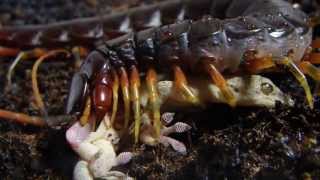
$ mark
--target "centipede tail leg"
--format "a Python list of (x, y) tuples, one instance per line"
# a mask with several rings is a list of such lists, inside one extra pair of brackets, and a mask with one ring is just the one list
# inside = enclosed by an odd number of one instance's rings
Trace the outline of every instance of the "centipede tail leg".
[(231, 107), (235, 107), (236, 105), (236, 98), (235, 98), (233, 93), (230, 88), (226, 82), (225, 78), (222, 75), (212, 63), (205, 63), (205, 67), (215, 85), (221, 90), (221, 92), (225, 98), (227, 102)]
[(140, 112), (140, 95), (139, 91), (140, 83), (140, 79), (138, 71), (136, 67), (136, 66), (133, 65), (130, 69), (131, 69), (130, 79), (131, 95), (131, 99), (133, 103), (134, 121), (134, 135), (135, 143), (138, 143), (140, 131), (140, 125), (141, 121)]
[(43, 61), (53, 56), (55, 56), (59, 54), (66, 54), (68, 57), (69, 53), (69, 52), (65, 50), (52, 50), (45, 54), (40, 57), (34, 64), (32, 70), (32, 85), (33, 93), (35, 100), (36, 103), (41, 112), (46, 118), (47, 120), (48, 115), (47, 110), (46, 112), (45, 106), (40, 93), (38, 85), (37, 76), (37, 72), (40, 65)]
[(28, 51), (22, 51), (18, 53), (15, 59), (10, 66), (8, 71), (6, 75), (7, 81), (7, 83), (6, 90), (10, 90), (10, 89), (12, 85), (12, 76), (14, 72), (14, 70), (18, 63), (22, 60), (24, 60), (34, 58), (39, 58), (41, 56), (45, 55), (46, 51), (43, 49), (35, 48), (37, 49), (35, 49)]
[(175, 80), (174, 79), (175, 85), (177, 92), (181, 92), (182, 93), (184, 98), (186, 98), (187, 101), (193, 104), (199, 104), (200, 102), (197, 96), (195, 95), (194, 94), (190, 88), (189, 88), (187, 80), (185, 75), (181, 69), (178, 65), (173, 65), (174, 74)]
[(150, 67), (149, 66), (147, 73), (146, 80), (149, 93), (149, 100), (152, 107), (153, 125), (156, 133), (156, 137), (159, 138), (160, 134), (161, 125), (160, 116), (160, 112), (159, 95), (157, 89), (157, 74), (154, 68)]
[(124, 67), (122, 67), (119, 69), (120, 77), (120, 83), (122, 94), (124, 105), (124, 127), (125, 129), (128, 128), (129, 124), (130, 116), (130, 96), (129, 85), (129, 81), (127, 73)]

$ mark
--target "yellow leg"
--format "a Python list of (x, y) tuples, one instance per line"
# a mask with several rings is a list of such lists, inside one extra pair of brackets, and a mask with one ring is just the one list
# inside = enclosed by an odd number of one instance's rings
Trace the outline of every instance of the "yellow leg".
[(149, 68), (147, 74), (146, 78), (148, 90), (149, 92), (149, 100), (152, 107), (153, 120), (153, 124), (156, 134), (156, 138), (159, 138), (160, 134), (161, 125), (160, 116), (160, 112), (159, 95), (157, 89), (157, 75), (156, 71), (152, 68)]
[(42, 62), (50, 57), (54, 56), (58, 54), (64, 53), (68, 55), (69, 55), (69, 52), (65, 50), (53, 50), (42, 56), (38, 59), (37, 60), (33, 66), (32, 71), (32, 85), (33, 93), (36, 103), (36, 104), (40, 110), (43, 115), (47, 116), (47, 112), (45, 109), (44, 103), (41, 97), (40, 91), (39, 90), (37, 78), (37, 74), (38, 68)]
[(226, 81), (219, 71), (216, 68), (213, 64), (209, 63), (205, 64), (207, 71), (211, 77), (212, 80), (215, 84), (221, 91), (225, 98), (227, 102), (231, 107), (235, 107), (236, 105), (236, 98), (235, 98), (233, 93), (230, 89), (230, 88), (226, 82)]
[(88, 123), (91, 110), (91, 98), (89, 97), (87, 97), (85, 107), (81, 117), (80, 118), (80, 124), (83, 126), (87, 124)]
[(118, 105), (118, 95), (119, 83), (119, 79), (117, 73), (113, 70), (112, 72), (114, 79), (112, 90), (113, 90), (113, 104), (112, 111), (111, 120), (111, 124), (114, 125), (114, 122), (116, 117)]
[(289, 70), (294, 76), (298, 81), (303, 88), (305, 92), (307, 100), (308, 103), (310, 108), (313, 109), (314, 106), (313, 101), (313, 97), (311, 93), (311, 91), (309, 85), (305, 76), (301, 71), (294, 63), (289, 57), (285, 57), (281, 59), (275, 59), (275, 62), (279, 64), (284, 65), (289, 68)]
[(189, 102), (195, 104), (200, 104), (200, 101), (196, 95), (194, 95), (194, 94), (190, 88), (189, 88), (187, 80), (183, 72), (179, 66), (175, 65), (173, 65), (174, 75), (175, 79), (174, 81), (177, 92), (181, 92), (184, 98)]
[(12, 83), (12, 76), (14, 72), (14, 70), (18, 63), (22, 60), (24, 60), (32, 58), (37, 58), (46, 54), (45, 50), (41, 49), (33, 49), (35, 50), (27, 51), (23, 51), (19, 53), (11, 65), (10, 64), (9, 70), (6, 76), (7, 76), (7, 85), (8, 91), (11, 87)]
[(314, 80), (318, 82), (317, 83), (314, 93), (314, 94), (318, 96), (320, 95), (320, 88), (319, 90), (320, 86), (319, 87), (320, 79), (320, 69), (309, 62), (307, 61), (302, 61), (299, 65), (299, 67), (303, 73), (309, 76)]
[(130, 81), (131, 93), (131, 99), (133, 103), (134, 120), (134, 135), (135, 143), (137, 143), (139, 139), (140, 125), (141, 121), (140, 112), (140, 93), (139, 95), (140, 79), (139, 74), (137, 68), (134, 66), (132, 66), (131, 69)]
[(249, 51), (249, 55), (245, 56), (245, 61), (246, 69), (250, 72), (254, 72), (256, 73), (264, 70), (268, 68), (271, 68), (278, 65), (285, 65), (298, 81), (301, 86), (302, 86), (304, 90), (306, 95), (307, 101), (311, 109), (313, 109), (313, 99), (309, 85), (306, 78), (299, 68), (295, 65), (293, 61), (288, 57), (280, 58), (269, 56), (261, 58), (257, 58), (255, 57), (256, 53), (250, 53)]
[(129, 86), (129, 82), (127, 73), (125, 69), (123, 68), (121, 68), (119, 69), (120, 73), (120, 83), (122, 91), (122, 93), (124, 104), (124, 110), (125, 110), (124, 114), (124, 118), (125, 122), (124, 125), (125, 129), (127, 129), (129, 124), (130, 116), (130, 99)]

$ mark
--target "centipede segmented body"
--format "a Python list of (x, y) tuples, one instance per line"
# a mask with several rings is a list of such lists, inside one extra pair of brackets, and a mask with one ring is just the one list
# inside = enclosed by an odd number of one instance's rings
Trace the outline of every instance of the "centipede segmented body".
[[(118, 104), (118, 93), (122, 95), (124, 111), (125, 129), (129, 126), (131, 115), (130, 107), (132, 104), (135, 123), (135, 137), (137, 142), (139, 131), (141, 107), (139, 101), (139, 94), (140, 82), (145, 76), (155, 127), (159, 127), (160, 109), (158, 102), (158, 94), (156, 89), (157, 73), (167, 74), (173, 72), (176, 90), (182, 94), (189, 102), (196, 104), (200, 101), (189, 87), (184, 71), (194, 76), (203, 76), (208, 75), (220, 90), (229, 105), (235, 106), (237, 102), (224, 77), (239, 74), (255, 74), (269, 69), (286, 67), (297, 79), (306, 92), (308, 103), (312, 109), (313, 103), (311, 92), (304, 74), (311, 76), (316, 82), (320, 80), (320, 71), (312, 64), (319, 63), (319, 54), (311, 52), (309, 48), (312, 42), (312, 29), (307, 15), (284, 0), (200, 0), (196, 1), (186, 0), (169, 0), (150, 5), (134, 8), (127, 11), (104, 16), (74, 20), (46, 25), (35, 25), (0, 29), (0, 46), (22, 50), (38, 48), (55, 49), (62, 47), (84, 47), (88, 49), (94, 49), (88, 55), (72, 80), (67, 106), (67, 113), (71, 113), (84, 111), (83, 116), (93, 113), (100, 119), (112, 109), (112, 122), (115, 118)], [(319, 43), (315, 42), (314, 47), (319, 48)], [(159, 128), (155, 129), (159, 135)]]

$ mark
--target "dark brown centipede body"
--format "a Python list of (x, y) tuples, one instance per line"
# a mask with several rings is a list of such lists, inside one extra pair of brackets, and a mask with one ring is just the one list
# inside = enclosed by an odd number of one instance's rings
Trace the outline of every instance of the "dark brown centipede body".
[(295, 9), (290, 3), (282, 0), (199, 0), (195, 1), (187, 0), (168, 0), (157, 4), (134, 8), (127, 11), (104, 16), (67, 21), (48, 25), (41, 25), (7, 28), (0, 29), (0, 45), (8, 47), (23, 49), (31, 49), (37, 47), (53, 48), (62, 47), (82, 46), (94, 49), (87, 57), (80, 68), (79, 72), (74, 75), (70, 90), (67, 107), (67, 113), (80, 111), (88, 94), (93, 94), (96, 108), (104, 112), (108, 110), (112, 100), (111, 95), (113, 81), (111, 72), (114, 70), (119, 71), (124, 69), (129, 72), (136, 67), (141, 73), (151, 67), (159, 71), (170, 71), (168, 67), (175, 66), (181, 67), (183, 71), (187, 71), (195, 74), (201, 72), (206, 64), (212, 64), (222, 74), (242, 72), (242, 65), (246, 63), (244, 60), (248, 52), (254, 52), (257, 58), (269, 56), (278, 57), (290, 56), (294, 62), (299, 63), (312, 40), (312, 29), (309, 25), (307, 15), (299, 9)]
[[(307, 23), (307, 17), (302, 11), (295, 9), (288, 2), (271, 0), (267, 1), (262, 0), (253, 2), (249, 1), (214, 1), (202, 2), (202, 7), (211, 7), (209, 8), (198, 8), (204, 12), (202, 14), (196, 9), (190, 9), (189, 17), (186, 13), (183, 19), (181, 14), (187, 11), (177, 4), (169, 8), (180, 10), (175, 13), (176, 17), (173, 24), (165, 25), (155, 23), (158, 27), (149, 27), (152, 21), (157, 21), (168, 18), (164, 14), (164, 18), (159, 16), (157, 20), (154, 15), (162, 12), (156, 10), (151, 19), (145, 21), (146, 23), (133, 26), (134, 31), (120, 36), (108, 41), (98, 47), (97, 51), (104, 55), (105, 60), (113, 67), (117, 69), (121, 67), (129, 68), (133, 65), (138, 66), (141, 71), (150, 66), (156, 67), (160, 70), (166, 70), (170, 65), (175, 64), (183, 67), (183, 69), (190, 70), (201, 68), (201, 64), (203, 60), (208, 60), (214, 64), (221, 72), (234, 72), (238, 71), (244, 55), (249, 50), (256, 50), (260, 57), (269, 54), (280, 57), (286, 55), (291, 51), (295, 52), (292, 54), (294, 61), (299, 61), (302, 57), (312, 38), (312, 30)], [(172, 23), (172, 21), (165, 20), (163, 21)], [(72, 112), (69, 107), (68, 112)], [(89, 79), (93, 76), (89, 75)], [(187, 17), (191, 19), (185, 19)]]

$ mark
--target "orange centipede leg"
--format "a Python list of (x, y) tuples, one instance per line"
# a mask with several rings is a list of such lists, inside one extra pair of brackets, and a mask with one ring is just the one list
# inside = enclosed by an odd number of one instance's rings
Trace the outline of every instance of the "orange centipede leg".
[(228, 85), (226, 81), (222, 75), (216, 68), (213, 64), (209, 63), (208, 63), (205, 65), (206, 69), (215, 85), (221, 90), (221, 92), (225, 98), (227, 102), (231, 107), (235, 107), (236, 105), (236, 99), (233, 93)]
[(147, 72), (146, 80), (149, 94), (149, 100), (152, 107), (151, 106), (153, 117), (153, 124), (156, 134), (156, 138), (159, 138), (160, 134), (161, 124), (160, 116), (160, 112), (159, 95), (157, 89), (157, 74), (153, 67), (152, 69), (151, 67), (150, 67)]
[(305, 76), (299, 67), (292, 61), (290, 57), (283, 57), (285, 58), (278, 59), (276, 58), (274, 59), (277, 63), (285, 66), (288, 67), (289, 70), (294, 76), (298, 81), (299, 83), (303, 88), (305, 92), (307, 100), (308, 103), (310, 108), (313, 109), (314, 106), (313, 101), (313, 97), (311, 92), (310, 87)]
[(88, 123), (91, 112), (91, 98), (89, 97), (87, 97), (85, 107), (79, 121), (81, 122), (79, 123), (83, 126), (87, 124)]
[(184, 98), (189, 102), (193, 104), (200, 104), (200, 101), (196, 95), (194, 95), (194, 94), (188, 85), (188, 83), (185, 75), (179, 66), (175, 65), (173, 65), (174, 75), (175, 79), (174, 81), (177, 92), (181, 92)]
[(317, 81), (317, 86), (316, 86), (314, 94), (318, 96), (320, 95), (320, 69), (308, 61), (302, 61), (301, 63), (300, 61), (299, 67), (303, 73), (309, 76), (314, 80)]
[(119, 78), (117, 74), (113, 69), (112, 71), (113, 77), (114, 77), (112, 89), (113, 93), (113, 103), (111, 119), (111, 124), (114, 125), (114, 122), (116, 117), (118, 106), (118, 98), (119, 82)]
[(47, 112), (45, 109), (44, 103), (41, 97), (41, 96), (38, 85), (37, 76), (37, 72), (40, 65), (44, 60), (49, 58), (50, 57), (55, 56), (55, 55), (63, 53), (69, 55), (69, 52), (65, 50), (55, 50), (51, 51), (37, 59), (33, 66), (32, 71), (32, 85), (33, 93), (35, 100), (36, 104), (40, 110), (43, 115), (48, 116)]
[(134, 66), (132, 66), (131, 69), (130, 81), (131, 93), (131, 99), (133, 103), (134, 121), (134, 135), (135, 143), (138, 143), (140, 130), (141, 117), (140, 116), (140, 93), (139, 95), (140, 79), (139, 74), (137, 68)]
[(23, 113), (19, 113), (5, 110), (0, 109), (0, 117), (4, 119), (8, 119), (13, 121), (16, 122), (23, 124), (28, 124), (36, 126), (40, 126), (41, 127), (46, 126), (46, 125), (45, 121), (41, 118), (36, 116), (30, 116)]
[(120, 84), (122, 92), (122, 94), (124, 105), (124, 120), (125, 120), (124, 124), (124, 128), (127, 129), (129, 125), (130, 115), (130, 100), (129, 83), (128, 76), (126, 71), (123, 67), (119, 69), (120, 75)]

